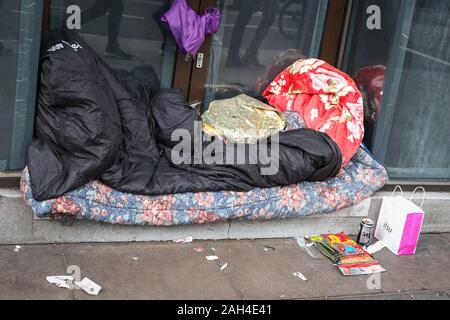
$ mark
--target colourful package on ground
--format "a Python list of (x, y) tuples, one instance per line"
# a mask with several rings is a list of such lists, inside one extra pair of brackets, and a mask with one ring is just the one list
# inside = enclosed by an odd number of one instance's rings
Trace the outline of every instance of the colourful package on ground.
[(364, 275), (377, 273), (385, 271), (374, 258), (353, 240), (344, 233), (340, 233), (338, 234), (326, 234), (309, 237), (309, 240), (316, 245), (320, 252), (337, 264), (341, 272), (345, 275)]
[(334, 262), (339, 264), (344, 263), (350, 263), (354, 264), (357, 263), (372, 262), (373, 260), (372, 256), (369, 254), (354, 241), (345, 234), (341, 233), (339, 234), (325, 234), (318, 236), (310, 237), (310, 240), (314, 242), (318, 246), (320, 251)]

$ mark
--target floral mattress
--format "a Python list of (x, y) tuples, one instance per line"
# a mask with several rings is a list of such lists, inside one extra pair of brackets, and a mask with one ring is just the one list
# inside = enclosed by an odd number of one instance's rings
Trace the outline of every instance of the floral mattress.
[[(371, 196), (388, 181), (387, 171), (364, 150), (361, 147), (336, 177), (324, 182), (304, 182), (290, 186), (265, 189), (255, 189), (248, 192), (218, 192), (190, 193), (156, 196), (147, 196), (125, 193), (114, 190), (98, 181), (93, 181), (58, 198), (40, 202), (33, 199), (29, 181), (28, 169), (24, 170), (21, 181), (21, 190), (25, 201), (32, 209), (36, 218), (59, 218), (68, 216), (74, 219), (89, 220), (113, 224), (170, 226), (171, 225), (200, 224), (237, 219), (258, 220), (279, 219), (329, 213), (357, 204)], [(306, 126), (296, 112), (285, 112), (288, 130)]]

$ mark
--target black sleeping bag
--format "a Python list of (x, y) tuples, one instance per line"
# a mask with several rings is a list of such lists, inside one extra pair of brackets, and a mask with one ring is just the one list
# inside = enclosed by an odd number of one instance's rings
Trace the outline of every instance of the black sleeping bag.
[[(172, 132), (181, 128), (193, 133), (196, 129), (194, 123), (201, 120), (197, 112), (186, 103), (181, 92), (174, 89), (159, 89), (116, 75), (74, 31), (63, 30), (46, 34), (42, 45), (40, 81), (35, 122), (35, 138), (27, 153), (27, 163), (34, 198), (40, 201), (56, 197), (81, 186), (96, 178), (119, 191), (150, 195), (170, 194), (186, 192), (217, 191), (247, 191), (255, 187), (269, 187), (293, 184), (302, 181), (321, 181), (336, 175), (340, 170), (342, 158), (339, 148), (326, 134), (307, 129), (300, 129), (281, 133), (279, 137), (279, 170), (273, 175), (262, 175), (263, 162), (257, 159), (256, 164), (207, 164), (199, 163), (185, 164), (173, 163), (171, 153), (177, 142), (171, 141)], [(200, 151), (211, 146), (212, 141), (200, 141)], [(230, 145), (223, 152), (229, 152)], [(235, 150), (240, 146), (231, 145)]]

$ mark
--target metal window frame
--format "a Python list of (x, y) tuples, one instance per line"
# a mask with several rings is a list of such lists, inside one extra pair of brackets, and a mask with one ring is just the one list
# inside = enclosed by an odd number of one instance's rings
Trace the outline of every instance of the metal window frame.
[(7, 165), (4, 169), (13, 170), (23, 167), (26, 153), (27, 147), (32, 141), (37, 84), (39, 64), (39, 58), (41, 34), (40, 30), (42, 25), (43, 5), (42, 1), (36, 0), (21, 0), (20, 5), (19, 37), (18, 42), (17, 65), (14, 113), (12, 127), (10, 154)]

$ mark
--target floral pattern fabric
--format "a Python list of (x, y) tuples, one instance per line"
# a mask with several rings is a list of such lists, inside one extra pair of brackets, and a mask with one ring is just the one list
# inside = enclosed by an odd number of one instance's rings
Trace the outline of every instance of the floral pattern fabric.
[(364, 113), (362, 96), (355, 83), (349, 76), (325, 62), (317, 59), (303, 59), (297, 61), (278, 75), (263, 93), (269, 104), (282, 111), (291, 110), (298, 112), (305, 121), (308, 128), (327, 133), (338, 145), (343, 155), (343, 167), (352, 158), (359, 148), (364, 136)]
[[(201, 224), (236, 219), (259, 220), (279, 219), (329, 213), (357, 204), (371, 196), (386, 183), (388, 178), (386, 170), (362, 149), (360, 149), (337, 176), (324, 182), (304, 182), (290, 186), (265, 189), (255, 189), (248, 192), (233, 192), (229, 191), (219, 192), (190, 193), (156, 196), (146, 196), (119, 192), (97, 181), (93, 181), (58, 198), (40, 202), (33, 199), (30, 184), (28, 169), (23, 170), (21, 182), (21, 190), (25, 201), (32, 209), (36, 218), (59, 217), (63, 214), (70, 215), (77, 219), (89, 220), (114, 224), (167, 226), (174, 225)], [(286, 112), (287, 128), (292, 129), (306, 126), (301, 118), (294, 112)]]

